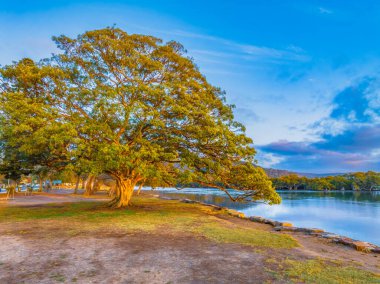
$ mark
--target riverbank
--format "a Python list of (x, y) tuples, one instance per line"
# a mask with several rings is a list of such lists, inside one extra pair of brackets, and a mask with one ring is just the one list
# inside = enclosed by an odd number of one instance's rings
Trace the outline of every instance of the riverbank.
[[(58, 197), (55, 203), (36, 203), (39, 196), (33, 196), (35, 204), (11, 206), (0, 203), (0, 282), (9, 283), (25, 282), (30, 283), (74, 282), (79, 283), (98, 282), (119, 283), (127, 282), (154, 283), (205, 283), (264, 283), (303, 282), (328, 283), (376, 283), (379, 279), (380, 268), (377, 254), (359, 252), (315, 237), (297, 233), (275, 232), (270, 225), (257, 223), (241, 218), (234, 217), (226, 210), (194, 203), (187, 203), (174, 200), (163, 200), (144, 192), (142, 196), (136, 197), (131, 208), (120, 210), (112, 210), (104, 207), (104, 201), (90, 200), (86, 202), (60, 202)], [(104, 199), (104, 195), (96, 198)]]

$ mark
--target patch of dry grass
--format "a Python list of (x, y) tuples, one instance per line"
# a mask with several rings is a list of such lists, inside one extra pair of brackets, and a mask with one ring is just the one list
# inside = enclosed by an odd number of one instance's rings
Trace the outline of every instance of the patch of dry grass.
[(198, 232), (210, 239), (218, 242), (233, 243), (237, 243), (257, 247), (284, 248), (290, 248), (297, 247), (298, 243), (295, 239), (288, 235), (284, 234), (278, 234), (271, 232), (249, 228), (241, 227), (231, 227), (219, 222), (209, 222), (211, 223), (206, 223), (197, 228)]
[(286, 267), (285, 276), (289, 278), (296, 283), (300, 283), (333, 284), (361, 284), (380, 283), (380, 276), (367, 271), (350, 266), (342, 266), (336, 263), (328, 262), (318, 259), (305, 261), (287, 260), (284, 263)]

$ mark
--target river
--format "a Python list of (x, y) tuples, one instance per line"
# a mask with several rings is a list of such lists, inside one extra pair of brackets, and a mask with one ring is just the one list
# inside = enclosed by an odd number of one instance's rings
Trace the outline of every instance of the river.
[(155, 191), (164, 196), (169, 196), (175, 198), (186, 198), (227, 207), (244, 213), (248, 216), (260, 216), (279, 221), (287, 221), (298, 227), (316, 228), (320, 228), (326, 231), (373, 243), (380, 246), (380, 192), (359, 192), (345, 191), (341, 192), (291, 191), (279, 191), (282, 201), (281, 205), (269, 205), (258, 202), (250, 202), (240, 203), (232, 202), (224, 193), (214, 189), (183, 189), (179, 191), (171, 188), (166, 188)]

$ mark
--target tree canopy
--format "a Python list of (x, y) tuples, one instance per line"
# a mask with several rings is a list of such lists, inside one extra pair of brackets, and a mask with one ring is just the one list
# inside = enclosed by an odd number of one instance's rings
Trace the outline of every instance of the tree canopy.
[[(272, 203), (279, 203), (280, 199), (263, 170), (255, 165), (255, 150), (252, 146), (252, 140), (246, 136), (244, 126), (234, 120), (232, 106), (227, 104), (224, 92), (208, 83), (191, 59), (187, 57), (183, 46), (176, 42), (163, 43), (160, 39), (150, 36), (129, 34), (115, 27), (86, 32), (74, 38), (59, 36), (54, 39), (61, 53), (38, 63), (25, 59), (2, 69), (1, 110), (3, 133), (1, 138), (4, 143), (29, 158), (35, 158), (41, 166), (79, 167), (93, 174), (107, 173), (117, 181), (116, 196), (112, 203), (115, 208), (129, 205), (135, 186), (147, 182), (175, 186), (197, 182), (203, 186), (218, 188), (234, 199), (266, 200)], [(238, 191), (238, 195), (229, 193), (232, 188)]]
[(1, 113), (1, 144), (2, 162), (0, 165), (0, 171), (8, 176), (19, 177), (23, 174), (27, 174), (33, 172), (39, 175), (52, 171), (62, 169), (67, 165), (68, 160), (68, 156), (67, 146), (70, 142), (72, 137), (68, 137), (67, 124), (60, 120), (46, 93), (48, 84), (45, 80), (46, 76), (51, 73), (51, 67), (38, 65), (30, 59), (26, 59), (21, 60), (13, 65), (4, 67), (0, 71), (2, 81), (0, 95)]

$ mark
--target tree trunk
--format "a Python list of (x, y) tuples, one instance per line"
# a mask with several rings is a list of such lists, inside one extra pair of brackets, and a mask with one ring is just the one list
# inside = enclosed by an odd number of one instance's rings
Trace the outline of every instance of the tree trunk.
[(86, 181), (85, 188), (84, 196), (88, 196), (92, 195), (93, 191), (94, 183), (96, 177), (93, 175), (89, 175)]
[(74, 190), (74, 194), (77, 194), (78, 192), (79, 185), (80, 181), (80, 175), (78, 175), (77, 178), (76, 185)]
[(114, 199), (110, 202), (110, 206), (113, 208), (121, 208), (129, 206), (131, 204), (131, 200), (136, 183), (137, 182), (131, 179), (125, 179), (121, 177), (117, 177), (116, 180), (115, 196)]
[(137, 194), (139, 197), (143, 184), (142, 182), (139, 186), (137, 193)]
[(43, 181), (41, 177), (39, 175), (39, 187), (38, 192), (42, 192), (43, 186)]
[(108, 194), (110, 197), (114, 197), (116, 192), (116, 184), (114, 184), (110, 186)]
[(94, 180), (92, 188), (92, 192), (93, 194), (99, 191), (100, 191), (101, 186), (102, 182), (98, 179), (100, 178), (95, 177), (97, 178), (94, 178)]

